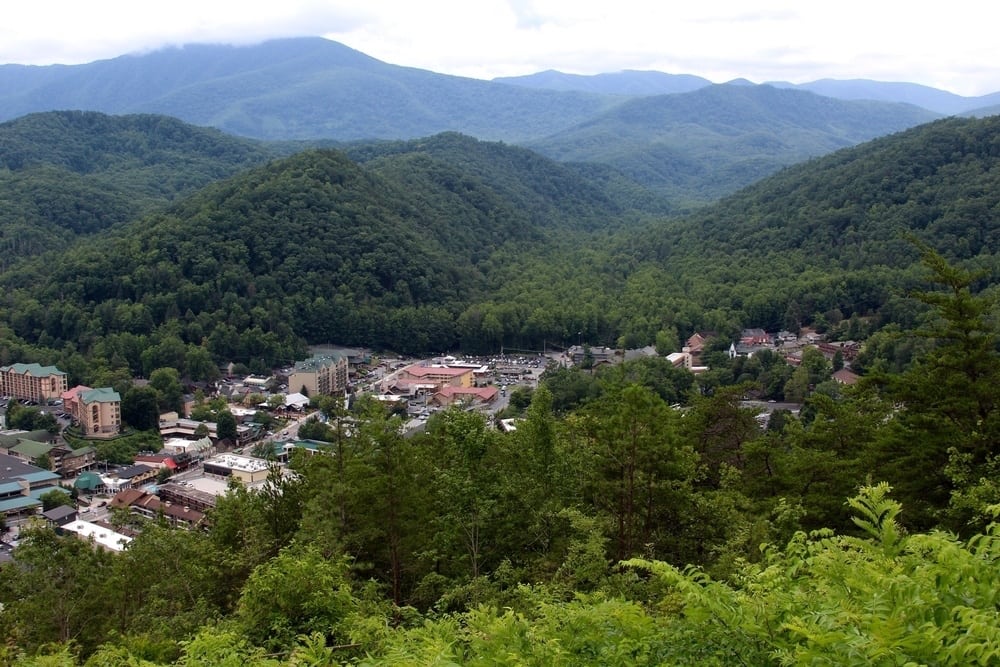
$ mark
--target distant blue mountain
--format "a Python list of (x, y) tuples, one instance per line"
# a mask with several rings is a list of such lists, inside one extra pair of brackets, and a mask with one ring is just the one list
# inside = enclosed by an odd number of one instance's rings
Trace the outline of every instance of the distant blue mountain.
[(413, 138), (453, 130), (487, 139), (518, 140), (542, 136), (585, 120), (621, 101), (612, 97), (572, 91), (533, 90), (387, 64), (336, 42), (320, 38), (295, 38), (270, 41), (252, 46), (191, 45), (79, 65), (38, 67), (15, 65), (0, 66), (0, 121), (34, 112), (67, 109), (93, 110), (111, 114), (154, 113), (169, 115), (197, 125), (217, 127), (231, 133), (262, 139), (328, 139)]
[(698, 76), (683, 74), (670, 74), (654, 71), (627, 70), (614, 73), (605, 73), (594, 75), (580, 75), (563, 73), (555, 70), (548, 70), (539, 73), (523, 76), (493, 78), (494, 82), (530, 88), (566, 91), (577, 91), (616, 95), (645, 96), (689, 92), (713, 84), (708, 80)]
[[(1000, 92), (976, 97), (967, 97), (919, 84), (900, 82), (885, 82), (863, 79), (845, 80), (824, 79), (798, 85), (781, 81), (762, 84), (780, 88), (794, 88), (841, 100), (864, 100), (907, 103), (944, 115), (957, 115), (1000, 104)], [(538, 89), (542, 88), (552, 90), (598, 92), (606, 94), (640, 96), (690, 92), (712, 84), (706, 79), (688, 74), (669, 74), (653, 71), (627, 71), (590, 75), (577, 75), (549, 70), (525, 76), (498, 78), (494, 81)], [(731, 85), (757, 85), (743, 77), (726, 82)]]
[(900, 82), (882, 82), (862, 79), (846, 80), (824, 79), (802, 84), (793, 84), (785, 82), (774, 82), (770, 84), (776, 87), (791, 88), (805, 90), (833, 98), (848, 100), (871, 100), (909, 103), (945, 115), (957, 115), (979, 108), (1000, 104), (1000, 92), (978, 97), (967, 97), (919, 84)]

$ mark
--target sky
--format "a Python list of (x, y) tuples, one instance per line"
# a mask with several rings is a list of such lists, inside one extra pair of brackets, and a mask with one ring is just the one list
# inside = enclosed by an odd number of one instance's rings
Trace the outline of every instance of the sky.
[(633, 69), (698, 75), (718, 83), (741, 77), (759, 83), (767, 81), (802, 83), (824, 78), (914, 82), (969, 96), (1000, 91), (1000, 39), (996, 34), (1000, 4), (983, 0), (953, 0), (949, 2), (765, 0), (422, 0), (68, 0), (30, 0), (5, 2), (0, 29), (0, 63), (35, 64), (77, 64), (190, 43), (248, 44), (279, 37), (324, 36), (388, 63), (483, 79), (527, 74), (550, 69), (582, 75)]

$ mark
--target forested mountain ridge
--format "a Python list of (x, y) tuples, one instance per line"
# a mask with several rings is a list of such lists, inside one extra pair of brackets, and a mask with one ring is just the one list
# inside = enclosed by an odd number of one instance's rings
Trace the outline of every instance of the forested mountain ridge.
[(549, 70), (522, 76), (496, 77), (491, 81), (507, 84), (533, 88), (567, 91), (571, 90), (616, 95), (658, 95), (688, 92), (712, 85), (711, 81), (699, 76), (680, 74), (671, 74), (654, 71), (625, 70), (620, 72), (585, 75), (568, 74), (554, 70)]
[(900, 269), (910, 265), (914, 254), (905, 252), (902, 232), (915, 234), (953, 260), (994, 257), (1000, 249), (1000, 116), (977, 120), (956, 118), (940, 120), (819, 158), (761, 181), (703, 211), (691, 215), (682, 226), (669, 222), (657, 227), (658, 245), (647, 236), (637, 247), (648, 251), (644, 256), (661, 260), (676, 255), (680, 248), (695, 246), (709, 257), (739, 252), (755, 255), (800, 254), (814, 265), (855, 269), (883, 263)]
[(343, 148), (351, 158), (377, 172), (391, 172), (402, 178), (406, 178), (410, 159), (431, 159), (460, 173), (460, 179), (473, 179), (485, 185), (515, 206), (540, 227), (586, 230), (608, 230), (614, 227), (616, 216), (634, 208), (662, 211), (670, 206), (668, 199), (661, 198), (620, 176), (608, 176), (610, 171), (597, 166), (558, 163), (531, 150), (501, 143), (479, 141), (471, 137), (454, 133), (446, 133), (407, 142), (367, 143)]
[[(153, 348), (168, 338), (170, 350), (204, 347), (214, 358), (253, 364), (263, 370), (298, 357), (303, 341), (348, 343), (411, 352), (450, 349), (458, 343), (455, 319), (469, 302), (484, 296), (500, 275), (499, 267), (516, 267), (519, 253), (550, 246), (566, 233), (608, 225), (628, 214), (568, 168), (522, 150), (451, 135), (424, 141), (444, 148), (439, 156), (413, 148), (387, 153), (360, 166), (339, 151), (313, 150), (275, 161), (208, 187), (167, 210), (122, 225), (8, 272), (1, 280), (10, 290), (5, 297), (5, 319), (20, 342), (60, 348), (67, 345), (93, 359), (90, 364), (77, 357), (63, 365), (76, 370), (108, 363), (141, 376), (151, 370), (134, 345), (91, 348), (106, 337), (142, 335)], [(19, 356), (7, 346), (3, 358)]]
[[(114, 113), (158, 113), (243, 136), (269, 140), (343, 141), (404, 140), (453, 131), (485, 140), (517, 142), (563, 161), (604, 164), (674, 199), (674, 209), (703, 204), (791, 163), (936, 118), (935, 114), (892, 102), (837, 101), (792, 90), (783, 95), (770, 86), (730, 84), (695, 88), (699, 81), (686, 77), (676, 78), (678, 94), (651, 96), (643, 83), (630, 95), (540, 89), (452, 76), (385, 63), (321, 37), (277, 40), (253, 46), (190, 45), (81, 65), (44, 67), (0, 66), (0, 120), (36, 111), (71, 108)], [(631, 73), (651, 85), (658, 73)], [(625, 184), (612, 173), (604, 174), (618, 185)]]
[(632, 99), (594, 119), (526, 145), (560, 161), (596, 162), (613, 166), (632, 179), (684, 203), (710, 201), (756, 181), (788, 165), (929, 121), (938, 115), (913, 106), (870, 102), (845, 102), (809, 93), (770, 87), (726, 84), (710, 86), (688, 93)]
[(6, 249), (4, 266), (17, 258), (68, 245), (79, 235), (86, 235), (134, 219), (188, 195), (210, 183), (271, 159), (281, 153), (278, 148), (231, 136), (214, 129), (193, 127), (170, 117), (145, 115), (114, 117), (94, 112), (61, 111), (33, 114), (0, 124), (0, 209), (0, 244)]
[(32, 67), (0, 65), (0, 120), (32, 112), (66, 108), (80, 108), (111, 113), (156, 113), (170, 115), (194, 124), (214, 126), (231, 133), (263, 139), (406, 139), (455, 129), (485, 139), (520, 139), (543, 136), (615, 104), (617, 98), (573, 92), (537, 91), (388, 64), (322, 37), (275, 40), (251, 46), (191, 45), (73, 66)]
[(843, 318), (881, 313), (886, 320), (909, 317), (898, 307), (902, 294), (917, 285), (917, 249), (907, 240), (910, 235), (937, 249), (950, 260), (980, 267), (993, 277), (1000, 274), (1000, 117), (975, 120), (954, 118), (940, 120), (783, 170), (713, 205), (680, 219), (666, 219), (621, 237), (611, 251), (644, 266), (660, 267), (663, 281), (686, 285), (689, 296), (706, 307), (720, 307), (733, 313), (726, 328), (744, 322), (771, 329), (786, 328), (828, 312)]
[(58, 359), (82, 378), (113, 356), (118, 367), (142, 373), (139, 352), (95, 348), (103, 338), (139, 329), (153, 349), (166, 337), (209, 352), (215, 359), (269, 364), (294, 357), (303, 342), (336, 342), (423, 353), (456, 348), (487, 353), (503, 345), (531, 349), (578, 341), (631, 348), (681, 338), (700, 328), (732, 333), (744, 326), (783, 328), (822, 321), (834, 326), (864, 317), (863, 332), (913, 315), (898, 306), (901, 293), (916, 280), (910, 267), (917, 252), (902, 239), (911, 232), (953, 257), (992, 267), (996, 240), (988, 222), (996, 209), (996, 120), (948, 119), (791, 168), (695, 216), (653, 222), (567, 168), (523, 150), (450, 134), (415, 141), (351, 147), (358, 163), (335, 151), (309, 151), (213, 186), (167, 211), (55, 254), (5, 276), (5, 320), (11, 327), (3, 359)]
[[(996, 104), (1000, 97), (1000, 92), (977, 96), (963, 96), (928, 86), (905, 82), (890, 82), (861, 79), (842, 80), (836, 79), (822, 79), (798, 84), (782, 81), (769, 81), (758, 84), (782, 88), (802, 90), (841, 100), (867, 100), (911, 104), (939, 114), (952, 115), (968, 113)], [(528, 75), (508, 77), (496, 77), (493, 81), (534, 88), (557, 90), (572, 90), (621, 95), (657, 95), (688, 92), (712, 85), (712, 81), (691, 75), (629, 70), (589, 75), (578, 75), (549, 70)]]
[[(99, 232), (0, 275), (0, 360), (55, 363), (76, 381), (149, 393), (156, 413), (157, 389), (131, 384), (154, 369), (205, 380), (226, 360), (264, 371), (305, 355), (304, 339), (420, 351), (562, 342), (649, 344), (671, 351), (694, 329), (714, 329), (720, 336), (704, 352), (711, 369), (696, 376), (661, 356), (594, 368), (550, 366), (536, 390), (517, 387), (517, 430), (501, 433), (486, 416), (458, 406), (438, 413), (410, 438), (377, 401), (315, 397), (324, 417), (303, 424), (328, 443), (328, 455), (291, 455), (291, 474), (274, 474), (259, 491), (235, 483), (210, 512), (205, 530), (174, 530), (165, 523), (112, 512), (112, 523), (142, 528), (124, 552), (112, 553), (43, 525), (25, 527), (11, 565), (0, 564), (0, 662), (18, 667), (124, 664), (158, 665), (507, 664), (992, 664), (1000, 654), (1000, 527), (1000, 419), (996, 237), (999, 120), (948, 119), (793, 167), (695, 215), (606, 232), (577, 216), (633, 215), (613, 199), (581, 192), (572, 171), (524, 153), (452, 134), (368, 149), (359, 163), (340, 150), (307, 150), (213, 184), (163, 211)], [(832, 381), (837, 359), (807, 346), (796, 365), (771, 349), (732, 359), (724, 350), (741, 327), (810, 323), (830, 335), (868, 340), (854, 364), (869, 374), (853, 388)], [(766, 421), (742, 400), (748, 392), (802, 403), (798, 414), (775, 408)], [(547, 199), (553, 219), (520, 209)]]

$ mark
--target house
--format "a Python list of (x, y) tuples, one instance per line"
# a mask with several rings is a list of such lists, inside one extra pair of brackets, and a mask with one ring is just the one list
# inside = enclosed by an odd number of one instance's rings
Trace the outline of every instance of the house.
[(849, 386), (855, 384), (860, 380), (860, 376), (847, 369), (840, 369), (832, 374), (832, 379), (841, 384)]
[[(178, 471), (180, 467), (174, 456), (168, 453), (158, 452), (160, 453), (146, 453), (136, 455), (134, 461), (137, 464), (142, 464), (157, 468), (159, 470), (166, 469), (172, 474)], [(190, 459), (190, 455), (186, 458)], [(180, 454), (175, 456), (181, 456)]]
[(347, 390), (349, 366), (347, 355), (331, 353), (327, 355), (313, 357), (304, 361), (297, 362), (288, 377), (288, 387), (290, 391), (303, 393), (310, 396), (323, 394), (328, 395), (342, 394)]
[(569, 348), (566, 353), (576, 365), (582, 363), (586, 356), (588, 351), (595, 365), (601, 363), (612, 363), (616, 360), (617, 350), (606, 346), (589, 347), (581, 345), (574, 345)]
[(748, 328), (742, 330), (739, 341), (741, 345), (749, 347), (764, 346), (773, 346), (773, 336), (760, 328)]
[(144, 464), (138, 464), (118, 470), (108, 478), (104, 478), (104, 482), (106, 487), (118, 490), (136, 488), (155, 479), (159, 469), (155, 467)]
[(43, 512), (42, 515), (52, 527), (60, 527), (77, 519), (77, 510), (74, 506), (66, 505), (60, 505), (49, 510)]
[(41, 403), (59, 399), (67, 389), (67, 374), (54, 366), (42, 366), (36, 363), (27, 364), (17, 363), (6, 366), (0, 366), (0, 394), (23, 400), (32, 400)]
[(88, 446), (73, 450), (67, 444), (54, 444), (50, 442), (41, 442), (24, 438), (17, 438), (12, 444), (8, 441), (0, 444), (0, 451), (15, 457), (24, 462), (38, 467), (47, 458), (46, 464), (41, 466), (65, 477), (72, 477), (80, 472), (93, 466), (96, 460), (96, 449)]

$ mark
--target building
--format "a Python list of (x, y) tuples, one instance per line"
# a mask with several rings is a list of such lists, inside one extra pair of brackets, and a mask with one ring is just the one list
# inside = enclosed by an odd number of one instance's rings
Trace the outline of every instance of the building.
[(484, 387), (472, 387), (472, 388), (448, 386), (444, 387), (433, 396), (432, 402), (441, 406), (449, 406), (455, 403), (472, 403), (476, 402), (487, 403), (494, 401), (498, 393), (496, 386)]
[(739, 341), (740, 344), (748, 347), (769, 346), (773, 346), (774, 338), (772, 335), (760, 328), (747, 328), (742, 330)]
[(96, 459), (96, 450), (89, 446), (73, 450), (65, 444), (56, 444), (36, 441), (24, 438), (16, 438), (14, 442), (0, 442), (0, 452), (17, 458), (22, 462), (35, 466), (40, 466), (47, 457), (47, 464), (41, 465), (44, 469), (48, 469), (65, 477), (72, 477), (80, 472), (94, 466)]
[(102, 525), (80, 520), (76, 520), (61, 526), (60, 530), (74, 534), (81, 539), (91, 541), (95, 546), (108, 551), (119, 552), (123, 551), (132, 540), (132, 538)]
[(168, 502), (176, 506), (186, 507), (204, 513), (215, 507), (217, 494), (195, 488), (188, 483), (167, 482), (159, 487), (158, 496), (162, 502)]
[(204, 513), (187, 505), (174, 503), (168, 500), (163, 500), (155, 495), (138, 489), (128, 489), (117, 493), (108, 505), (113, 508), (125, 508), (132, 514), (150, 520), (156, 520), (162, 517), (174, 526), (185, 528), (193, 528), (202, 524), (205, 519)]
[(582, 345), (573, 345), (565, 352), (575, 364), (580, 364), (586, 359), (589, 352), (593, 364), (608, 363), (612, 363), (616, 360), (617, 350), (613, 348), (602, 346), (589, 347)]
[(155, 480), (159, 469), (145, 464), (137, 464), (131, 466), (100, 475), (100, 486), (103, 490), (115, 493), (127, 489), (138, 488), (145, 484)]
[(309, 396), (342, 394), (347, 390), (349, 365), (347, 356), (334, 353), (329, 355), (313, 357), (304, 361), (297, 362), (288, 377), (288, 388), (290, 392), (299, 392)]
[(270, 470), (271, 464), (266, 460), (232, 454), (223, 454), (204, 460), (203, 469), (206, 475), (213, 475), (226, 478), (231, 477), (237, 478), (246, 484), (257, 483), (266, 480)]
[(474, 368), (468, 367), (455, 367), (443, 365), (426, 365), (414, 364), (399, 370), (397, 382), (404, 386), (413, 386), (423, 389), (431, 389), (438, 392), (445, 387), (458, 387), (469, 388), (474, 385)]
[[(204, 422), (187, 419), (161, 420), (159, 427), (160, 433), (164, 439), (179, 438), (193, 440), (197, 438), (199, 427), (204, 426), (212, 443), (218, 443), (217, 422)], [(250, 443), (253, 437), (253, 430), (248, 426), (238, 424), (236, 428), (237, 432), (237, 446), (245, 446)]]
[(60, 505), (49, 510), (42, 512), (42, 515), (51, 526), (56, 527), (60, 527), (77, 520), (77, 510), (75, 506), (64, 505)]
[(58, 474), (27, 464), (13, 456), (0, 453), (0, 513), (8, 516), (37, 513), (42, 508), (41, 496), (54, 490), (59, 490), (70, 493), (59, 485), (60, 478)]
[(67, 390), (67, 375), (54, 366), (42, 366), (36, 363), (26, 364), (19, 363), (6, 366), (0, 366), (0, 394), (18, 399), (36, 401), (41, 404), (53, 400), (60, 399), (62, 394)]
[(88, 437), (99, 437), (104, 438), (113, 437), (121, 432), (121, 396), (111, 388), (107, 388), (81, 390), (77, 395), (74, 405), (76, 412), (72, 414), (79, 424), (83, 433)]
[[(184, 456), (193, 459), (209, 454), (214, 453), (214, 445), (212, 440), (208, 435), (198, 440), (191, 440), (183, 438), (170, 438), (165, 441), (163, 446), (162, 451), (170, 455), (177, 456)], [(138, 457), (135, 461), (139, 462)]]

